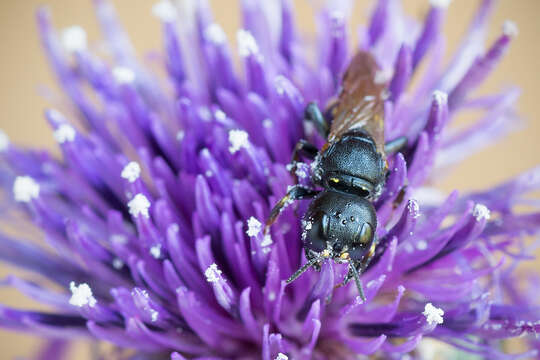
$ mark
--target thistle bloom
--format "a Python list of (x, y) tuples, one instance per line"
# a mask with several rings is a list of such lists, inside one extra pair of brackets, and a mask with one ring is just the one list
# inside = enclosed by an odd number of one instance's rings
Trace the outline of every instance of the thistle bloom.
[[(530, 278), (534, 285), (521, 289), (513, 271), (519, 263), (532, 257), (525, 238), (540, 231), (540, 212), (515, 212), (516, 205), (527, 203), (527, 193), (540, 187), (540, 169), (535, 169), (491, 190), (461, 195), (454, 191), (446, 198), (425, 186), (444, 168), (502, 136), (509, 128), (518, 91), (513, 88), (482, 97), (473, 93), (502, 58), (517, 30), (508, 22), (500, 36), (484, 52), (483, 37), (492, 0), (482, 0), (463, 42), (448, 66), (441, 66), (444, 44), (441, 29), (448, 0), (434, 0), (422, 24), (404, 16), (397, 0), (379, 0), (354, 49), (348, 49), (348, 9), (329, 4), (319, 14), (317, 43), (300, 42), (290, 2), (242, 1), (243, 28), (236, 34), (242, 74), (235, 70), (232, 50), (222, 29), (214, 21), (204, 1), (180, 9), (165, 1), (153, 9), (163, 22), (164, 44), (162, 58), (166, 75), (152, 72), (138, 62), (109, 2), (94, 0), (106, 43), (106, 56), (100, 57), (88, 49), (85, 32), (76, 26), (57, 34), (46, 11), (38, 11), (38, 22), (44, 49), (71, 106), (45, 112), (63, 156), (59, 159), (46, 152), (22, 149), (0, 135), (3, 233), (0, 237), (0, 260), (37, 274), (32, 280), (11, 276), (2, 282), (51, 307), (47, 312), (1, 307), (0, 326), (65, 340), (83, 336), (135, 351), (135, 359), (349, 359), (372, 354), (381, 359), (422, 359), (422, 346), (430, 337), (493, 360), (534, 356), (540, 345), (533, 336), (540, 330), (540, 310), (530, 302), (537, 299), (538, 278)], [(295, 142), (303, 137), (322, 146), (324, 141), (303, 120), (304, 107), (312, 100), (323, 106), (338, 92), (341, 75), (356, 47), (372, 52), (381, 66), (381, 81), (389, 81), (389, 95), (385, 105), (385, 131), (387, 140), (406, 134), (410, 144), (403, 152), (389, 157), (389, 175), (383, 192), (376, 204), (380, 243), (369, 269), (362, 275), (367, 301), (361, 302), (354, 284), (334, 289), (346, 273), (346, 265), (325, 261), (320, 272), (310, 271), (288, 286), (285, 281), (305, 260), (301, 246), (300, 216), (306, 207), (303, 203), (287, 208), (266, 237), (261, 229), (271, 208), (293, 182), (287, 168)], [(505, 354), (500, 346), (502, 339), (526, 335), (530, 350), (520, 355)], [(455, 116), (469, 109), (484, 111), (484, 115), (465, 128), (451, 130), (447, 127)], [(54, 340), (42, 358), (59, 359), (59, 340)], [(309, 184), (310, 164), (302, 164), (296, 174), (301, 182)], [(422, 74), (415, 74), (420, 64), (426, 65)], [(314, 47), (317, 57), (307, 56)]]

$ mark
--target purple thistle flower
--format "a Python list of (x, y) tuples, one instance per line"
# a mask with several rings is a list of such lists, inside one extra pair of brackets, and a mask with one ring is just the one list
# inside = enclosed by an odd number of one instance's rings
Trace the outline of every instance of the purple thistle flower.
[[(448, 0), (433, 0), (422, 25), (403, 15), (398, 0), (379, 0), (367, 27), (360, 29), (359, 48), (373, 53), (389, 83), (389, 97), (385, 104), (385, 132), (388, 140), (406, 134), (410, 143), (403, 152), (389, 157), (389, 175), (377, 206), (379, 246), (367, 271), (362, 275), (367, 301), (361, 302), (354, 284), (335, 289), (347, 271), (346, 265), (325, 261), (320, 272), (310, 270), (288, 286), (285, 281), (305, 260), (301, 246), (301, 216), (306, 204), (288, 207), (266, 237), (261, 229), (271, 208), (293, 182), (287, 168), (295, 142), (304, 137), (320, 146), (325, 142), (303, 120), (304, 107), (312, 100), (323, 106), (338, 92), (342, 73), (355, 50), (348, 47), (348, 9), (328, 6), (320, 11), (318, 43), (309, 45), (299, 40), (290, 1), (282, 0), (274, 13), (257, 0), (242, 1), (244, 27), (237, 34), (243, 76), (234, 69), (233, 51), (204, 1), (181, 11), (168, 2), (160, 2), (153, 10), (163, 21), (165, 80), (140, 65), (108, 1), (94, 0), (107, 46), (107, 61), (88, 50), (84, 31), (76, 27), (57, 34), (45, 9), (39, 10), (37, 19), (44, 49), (71, 106), (66, 111), (50, 110), (45, 113), (63, 155), (60, 160), (44, 151), (27, 150), (12, 144), (0, 133), (0, 180), (3, 186), (2, 216), (6, 231), (0, 235), (0, 260), (37, 274), (37, 281), (10, 276), (3, 283), (52, 308), (48, 313), (0, 306), (0, 326), (54, 338), (40, 358), (59, 359), (68, 339), (87, 337), (137, 351), (132, 359), (350, 359), (360, 354), (386, 359), (422, 359), (422, 347), (430, 337), (493, 360), (533, 357), (540, 346), (534, 335), (540, 330), (540, 311), (535, 304), (537, 292), (518, 289), (515, 267), (532, 256), (525, 238), (540, 231), (540, 211), (525, 213), (513, 210), (520, 204), (539, 206), (525, 196), (540, 187), (540, 167), (490, 190), (442, 198), (425, 186), (438, 172), (508, 132), (518, 91), (512, 88), (481, 97), (473, 93), (495, 67), (517, 32), (511, 22), (487, 51), (483, 51), (483, 34), (493, 1), (483, 0), (464, 40), (448, 67), (441, 66), (443, 40), (441, 29)], [(486, 114), (465, 129), (449, 130), (448, 125), (457, 114), (468, 109), (483, 110)], [(500, 349), (501, 340), (526, 335), (531, 350), (511, 356)], [(302, 183), (309, 183), (310, 164), (300, 164), (296, 174)], [(422, 61), (427, 68), (412, 89), (410, 82)], [(317, 46), (317, 62), (307, 56), (310, 45)], [(531, 276), (532, 290), (540, 280)]]

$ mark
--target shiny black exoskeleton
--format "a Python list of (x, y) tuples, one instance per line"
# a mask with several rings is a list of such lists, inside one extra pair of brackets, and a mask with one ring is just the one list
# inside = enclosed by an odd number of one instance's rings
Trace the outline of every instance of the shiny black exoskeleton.
[[(334, 142), (328, 144), (320, 151), (314, 146), (301, 140), (296, 147), (293, 156), (293, 172), (301, 154), (314, 160), (311, 179), (313, 184), (319, 186), (322, 190), (309, 189), (298, 185), (292, 187), (287, 194), (273, 209), (267, 223), (267, 228), (271, 225), (285, 206), (294, 200), (314, 198), (304, 216), (302, 240), (307, 262), (286, 281), (291, 283), (311, 266), (318, 268), (321, 261), (330, 258), (337, 262), (349, 264), (349, 271), (343, 283), (344, 285), (353, 277), (363, 300), (364, 296), (359, 276), (366, 268), (374, 253), (376, 242), (375, 232), (377, 227), (377, 218), (375, 209), (372, 203), (380, 194), (386, 177), (386, 165), (385, 160), (370, 135), (360, 130), (350, 130)], [(306, 118), (316, 123), (320, 129), (324, 129), (322, 113), (311, 103), (306, 110)], [(404, 137), (385, 145), (385, 151), (394, 152), (405, 144)]]

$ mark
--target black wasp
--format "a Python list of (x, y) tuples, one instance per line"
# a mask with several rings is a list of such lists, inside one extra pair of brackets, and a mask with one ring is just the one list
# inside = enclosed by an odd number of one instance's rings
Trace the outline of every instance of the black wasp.
[(384, 145), (384, 99), (386, 95), (386, 79), (381, 81), (381, 73), (375, 60), (369, 53), (360, 51), (354, 56), (343, 77), (341, 89), (336, 101), (329, 108), (327, 117), (332, 119), (330, 126), (315, 103), (310, 103), (305, 109), (305, 119), (314, 123), (316, 129), (328, 140), (321, 150), (304, 140), (299, 141), (294, 150), (291, 173), (295, 176), (296, 165), (302, 156), (313, 160), (311, 182), (323, 190), (310, 189), (299, 185), (292, 186), (287, 194), (273, 208), (266, 224), (266, 232), (287, 204), (295, 200), (313, 198), (302, 222), (303, 226), (302, 242), (307, 260), (286, 282), (291, 283), (313, 265), (319, 271), (321, 261), (331, 258), (337, 262), (349, 264), (348, 273), (342, 283), (344, 286), (353, 277), (361, 298), (365, 299), (359, 275), (366, 269), (375, 252), (378, 240), (375, 235), (377, 224), (376, 212), (372, 202), (377, 199), (383, 188), (387, 172), (386, 153), (399, 151), (405, 144), (407, 138), (401, 137)]

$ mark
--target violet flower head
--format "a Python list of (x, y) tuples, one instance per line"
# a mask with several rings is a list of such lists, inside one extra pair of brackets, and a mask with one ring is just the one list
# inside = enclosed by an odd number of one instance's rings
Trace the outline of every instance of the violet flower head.
[[(539, 280), (533, 276), (527, 292), (519, 287), (514, 268), (532, 256), (525, 239), (540, 232), (540, 213), (533, 203), (529, 213), (514, 211), (516, 206), (527, 202), (527, 193), (540, 188), (540, 167), (490, 190), (460, 195), (455, 191), (445, 198), (426, 186), (440, 171), (499, 138), (509, 130), (518, 91), (513, 88), (481, 97), (473, 93), (500, 61), (516, 33), (514, 24), (507, 23), (499, 37), (484, 51), (483, 36), (493, 1), (482, 0), (459, 49), (448, 65), (442, 66), (444, 40), (441, 32), (448, 0), (432, 0), (424, 22), (417, 22), (403, 14), (398, 0), (378, 0), (367, 26), (360, 28), (358, 46), (349, 47), (347, 2), (330, 2), (319, 12), (317, 42), (301, 41), (290, 1), (243, 0), (242, 7), (243, 28), (238, 31), (235, 49), (202, 0), (181, 8), (163, 0), (152, 9), (164, 25), (163, 73), (155, 73), (139, 62), (108, 1), (94, 0), (106, 44), (106, 53), (102, 57), (88, 49), (85, 32), (76, 26), (57, 33), (46, 10), (40, 10), (37, 16), (43, 47), (68, 101), (45, 113), (62, 154), (61, 159), (42, 151), (29, 150), (10, 143), (4, 133), (0, 135), (3, 232), (0, 236), (0, 260), (36, 274), (28, 279), (10, 275), (3, 283), (50, 307), (50, 311), (36, 311), (0, 306), (0, 326), (54, 339), (41, 359), (59, 359), (63, 341), (84, 337), (133, 351), (115, 354), (136, 359), (351, 359), (362, 355), (385, 359), (422, 359), (422, 346), (435, 339), (489, 359), (533, 358), (540, 346), (535, 336), (540, 329), (540, 310), (535, 304)], [(376, 255), (361, 277), (367, 300), (362, 302), (354, 284), (335, 288), (347, 271), (346, 265), (325, 260), (320, 272), (310, 270), (289, 285), (285, 281), (305, 260), (301, 239), (305, 201), (287, 207), (266, 236), (262, 229), (271, 209), (293, 183), (288, 167), (296, 141), (305, 138), (321, 147), (325, 141), (302, 119), (307, 103), (314, 101), (324, 108), (339, 92), (342, 74), (353, 54), (360, 49), (373, 53), (380, 67), (381, 80), (389, 83), (384, 115), (386, 140), (407, 136), (408, 147), (388, 158), (389, 172), (382, 194), (375, 204), (378, 222)], [(500, 343), (505, 339), (524, 335), (530, 349), (521, 354), (505, 354)], [(449, 129), (450, 122), (461, 112), (472, 109), (485, 114), (465, 128)], [(310, 163), (300, 165), (295, 173), (301, 183), (310, 187)], [(234, 68), (238, 54), (241, 72)]]

